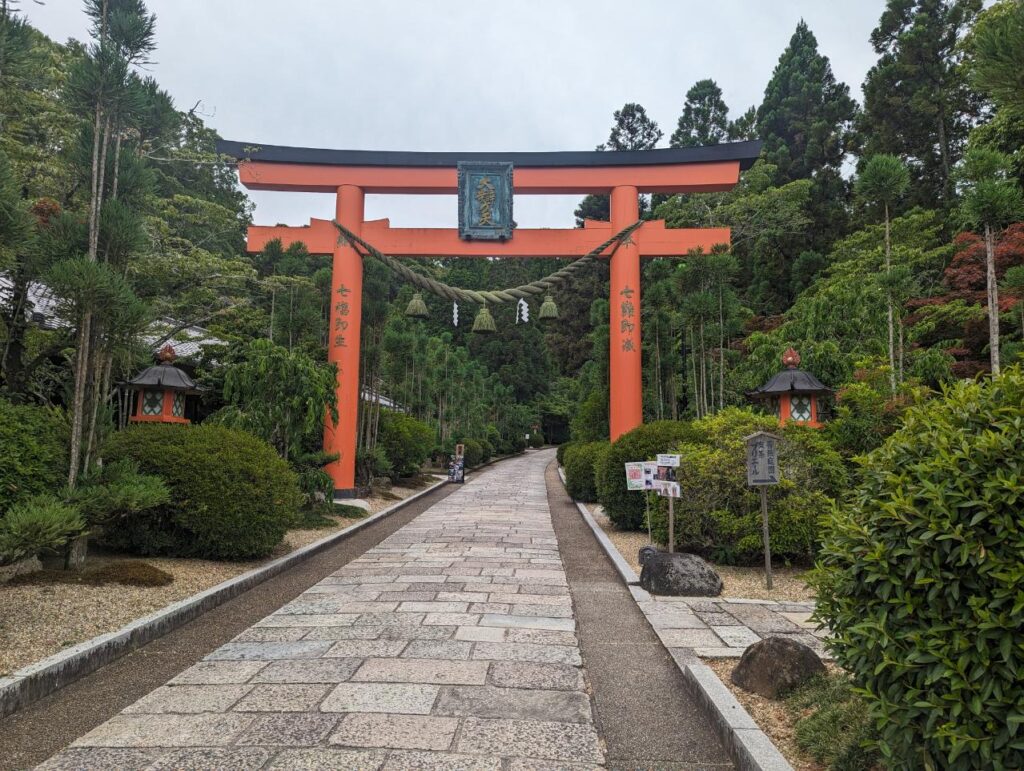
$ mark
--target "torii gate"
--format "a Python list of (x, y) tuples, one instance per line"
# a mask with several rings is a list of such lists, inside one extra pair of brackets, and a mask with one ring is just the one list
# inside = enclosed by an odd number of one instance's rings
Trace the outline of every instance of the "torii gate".
[[(612, 152), (572, 152), (448, 153), (329, 150), (219, 141), (217, 152), (238, 159), (240, 182), (249, 189), (336, 194), (336, 221), (383, 252), (392, 256), (562, 258), (582, 256), (638, 219), (638, 193), (692, 193), (728, 191), (737, 183), (740, 171), (753, 165), (761, 149), (758, 141), (689, 148)], [(516, 229), (504, 240), (466, 240), (457, 229), (391, 228), (388, 220), (364, 221), (365, 194), (457, 194), (459, 164), (466, 163), (512, 164), (511, 187), (517, 194), (610, 194), (610, 222), (587, 221), (583, 229)], [(340, 457), (326, 468), (340, 497), (353, 495), (355, 483), (356, 433), (360, 385), (359, 381), (362, 259), (353, 246), (340, 239), (331, 221), (312, 219), (307, 227), (250, 226), (246, 250), (257, 253), (274, 238), (286, 245), (302, 241), (312, 254), (333, 255), (329, 359), (338, 366), (338, 424), (325, 420), (324, 450)], [(611, 259), (610, 432), (612, 440), (642, 423), (642, 379), (640, 333), (640, 257), (683, 257), (691, 251), (730, 243), (729, 228), (667, 229), (663, 221), (647, 221), (624, 242)]]

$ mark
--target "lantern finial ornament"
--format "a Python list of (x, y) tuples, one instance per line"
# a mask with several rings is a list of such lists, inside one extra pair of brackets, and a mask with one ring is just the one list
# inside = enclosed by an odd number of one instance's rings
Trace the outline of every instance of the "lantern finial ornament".
[(166, 343), (157, 354), (157, 359), (159, 362), (168, 364), (172, 362), (176, 359), (176, 353), (173, 347), (170, 343)]
[(782, 362), (788, 369), (794, 369), (799, 366), (801, 359), (799, 353), (792, 347), (788, 347), (782, 357)]

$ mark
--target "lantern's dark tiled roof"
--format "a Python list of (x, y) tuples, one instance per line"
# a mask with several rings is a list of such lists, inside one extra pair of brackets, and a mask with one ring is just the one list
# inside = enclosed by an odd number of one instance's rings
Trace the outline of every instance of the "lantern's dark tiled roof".
[(140, 387), (159, 387), (170, 390), (198, 393), (203, 390), (196, 382), (180, 369), (170, 364), (164, 363), (148, 367), (134, 378), (128, 381), (128, 385)]
[(784, 393), (822, 393), (831, 391), (813, 375), (803, 370), (792, 368), (783, 370), (777, 374), (766, 383), (747, 394), (752, 398)]

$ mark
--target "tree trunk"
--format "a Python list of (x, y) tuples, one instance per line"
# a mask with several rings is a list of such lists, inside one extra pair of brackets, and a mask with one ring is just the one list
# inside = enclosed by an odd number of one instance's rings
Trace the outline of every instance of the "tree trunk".
[(889, 375), (891, 392), (895, 396), (897, 381), (896, 377), (897, 373), (894, 337), (894, 313), (891, 289), (889, 282), (891, 278), (891, 240), (889, 210), (887, 202), (885, 208), (885, 266), (887, 283), (886, 288), (888, 347), (888, 353), (890, 369)]
[(986, 274), (989, 332), (990, 364), (992, 375), (996, 376), (1000, 374), (1000, 349), (998, 287), (996, 279), (994, 232), (990, 224), (986, 224), (984, 234), (986, 250)]
[(80, 460), (83, 416), (87, 370), (86, 362), (89, 354), (89, 344), (92, 316), (91, 312), (86, 311), (80, 322), (76, 355), (75, 376), (71, 409), (72, 415), (71, 436), (70, 434), (68, 486), (74, 489), (78, 476)]

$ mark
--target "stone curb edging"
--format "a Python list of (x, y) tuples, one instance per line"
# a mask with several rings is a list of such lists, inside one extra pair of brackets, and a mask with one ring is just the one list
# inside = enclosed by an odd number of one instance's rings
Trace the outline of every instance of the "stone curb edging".
[[(712, 721), (713, 726), (740, 771), (793, 771), (792, 767), (744, 708), (721, 681), (712, 669), (695, 657), (678, 657), (674, 651), (667, 648), (691, 691), (706, 709)], [(636, 601), (650, 600), (652, 596), (638, 585), (639, 577), (619, 552), (582, 502), (574, 501), (584, 520), (615, 567)], [(564, 486), (567, 481), (563, 470), (560, 466), (558, 472)]]
[(390, 515), (448, 483), (444, 479), (390, 506), (322, 539), (297, 549), (279, 558), (142, 617), (113, 632), (102, 634), (26, 666), (5, 677), (0, 677), (0, 720), (37, 700), (94, 671), (273, 577), (370, 525)]

